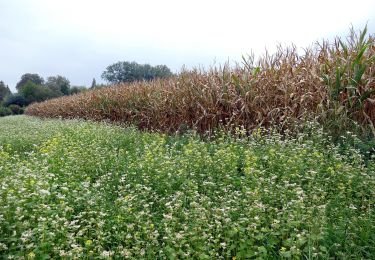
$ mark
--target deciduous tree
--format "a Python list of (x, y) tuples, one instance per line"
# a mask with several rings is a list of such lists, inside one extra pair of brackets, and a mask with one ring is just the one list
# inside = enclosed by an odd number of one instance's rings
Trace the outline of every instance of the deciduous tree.
[(0, 81), (0, 102), (2, 102), (6, 96), (10, 95), (11, 93), (11, 92), (8, 86), (5, 85), (3, 81)]
[(146, 81), (152, 80), (156, 78), (165, 78), (173, 75), (169, 68), (167, 66), (163, 65), (152, 66), (148, 64), (139, 64), (135, 62), (130, 62), (125, 61), (121, 62), (118, 62), (107, 67), (105, 71), (102, 74), (102, 78), (109, 82), (109, 83), (116, 84), (124, 82), (131, 82), (143, 80), (148, 80)]
[(70, 91), (70, 81), (66, 78), (62, 76), (58, 75), (56, 76), (52, 76), (47, 78), (45, 85), (48, 88), (52, 90), (55, 96), (58, 96), (69, 95)]
[(40, 76), (37, 74), (27, 73), (21, 76), (21, 80), (17, 83), (16, 88), (19, 91), (22, 87), (24, 85), (29, 81), (37, 85), (42, 85), (44, 83), (44, 79)]

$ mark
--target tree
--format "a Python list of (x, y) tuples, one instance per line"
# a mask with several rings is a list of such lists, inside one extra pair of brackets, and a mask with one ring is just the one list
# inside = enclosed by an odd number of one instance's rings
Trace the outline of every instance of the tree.
[(26, 105), (30, 104), (34, 102), (39, 102), (55, 97), (56, 92), (55, 94), (51, 89), (44, 86), (35, 84), (34, 82), (29, 81), (25, 84), (24, 84), (19, 92), (22, 95), (26, 102)]
[(107, 67), (105, 71), (102, 74), (102, 78), (111, 83), (116, 84), (124, 82), (132, 82), (137, 81), (144, 80), (148, 81), (157, 78), (165, 78), (173, 75), (169, 68), (164, 65), (159, 65), (154, 67), (148, 64), (139, 64), (135, 62), (129, 62), (123, 61), (125, 62), (118, 62)]
[(70, 81), (66, 78), (62, 76), (58, 75), (56, 76), (54, 76), (48, 77), (46, 82), (45, 85), (48, 88), (52, 91), (54, 95), (52, 96), (56, 97), (65, 95), (69, 95), (70, 91)]
[(13, 104), (22, 107), (27, 105), (25, 98), (22, 95), (18, 93), (17, 94), (13, 94), (9, 95), (4, 99), (3, 104), (6, 108), (7, 107)]
[(96, 84), (97, 86), (96, 81), (94, 77), (90, 88), (91, 89), (92, 89), (96, 88)]
[(6, 96), (10, 95), (11, 93), (11, 92), (8, 86), (5, 85), (3, 81), (0, 81), (0, 102), (2, 102)]
[(81, 92), (85, 92), (83, 91), (88, 90), (83, 86), (72, 86), (70, 90), (70, 95), (77, 94)]
[(27, 74), (25, 74), (21, 76), (21, 80), (17, 83), (16, 88), (19, 91), (22, 87), (24, 85), (29, 81), (37, 85), (42, 85), (44, 83), (44, 79), (40, 76), (37, 74), (25, 73)]

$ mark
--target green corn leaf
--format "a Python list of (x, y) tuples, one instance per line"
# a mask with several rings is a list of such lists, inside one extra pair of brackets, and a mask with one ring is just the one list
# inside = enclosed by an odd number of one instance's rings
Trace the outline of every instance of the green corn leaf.
[(337, 94), (339, 93), (342, 87), (341, 83), (342, 73), (340, 67), (336, 69), (336, 81), (335, 85), (336, 89), (335, 90)]
[(348, 55), (348, 49), (346, 45), (340, 40), (342, 39), (339, 39), (339, 42), (344, 51), (344, 54), (346, 58)]
[(361, 45), (364, 41), (365, 37), (367, 33), (367, 24), (364, 29), (361, 33), (359, 40), (359, 41)]
[(361, 59), (362, 58), (364, 53), (367, 49), (370, 46), (367, 44), (365, 44), (361, 49), (358, 54), (353, 63), (352, 64), (352, 68), (353, 70), (354, 66), (359, 64)]
[(260, 67), (256, 67), (256, 69), (255, 67), (252, 73), (254, 77), (260, 72)]
[(354, 78), (352, 81), (353, 85), (357, 86), (359, 84), (366, 69), (366, 65), (363, 64), (356, 67)]
[(237, 75), (232, 74), (232, 81), (235, 87), (238, 94), (242, 94), (243, 91), (241, 87), (240, 81)]

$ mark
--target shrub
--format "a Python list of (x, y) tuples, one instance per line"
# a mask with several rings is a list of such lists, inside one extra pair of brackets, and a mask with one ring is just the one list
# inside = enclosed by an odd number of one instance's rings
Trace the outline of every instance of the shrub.
[(12, 111), (7, 107), (1, 107), (0, 105), (0, 117), (2, 117), (7, 116), (12, 114)]
[(13, 105), (9, 105), (8, 107), (10, 111), (11, 111), (13, 115), (18, 115), (23, 114), (24, 110), (24, 108), (23, 108), (18, 105), (12, 104)]
[(22, 107), (26, 105), (27, 103), (26, 99), (20, 94), (10, 94), (12, 95), (8, 95), (3, 102), (4, 106), (7, 107), (13, 104), (16, 105), (20, 106)]

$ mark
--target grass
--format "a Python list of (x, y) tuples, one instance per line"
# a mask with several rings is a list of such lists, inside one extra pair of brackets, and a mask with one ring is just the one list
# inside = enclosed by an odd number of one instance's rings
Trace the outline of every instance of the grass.
[(282, 136), (275, 132), (258, 130), (246, 137), (240, 128), (233, 136), (218, 132), (213, 138), (205, 140), (194, 134), (171, 136), (160, 133), (140, 132), (134, 128), (122, 128), (108, 124), (78, 121), (42, 120), (26, 116), (0, 117), (0, 259), (93, 258), (139, 258), (157, 259), (172, 258), (228, 259), (271, 258), (330, 258), (371, 259), (375, 258), (375, 161), (371, 160), (365, 165), (361, 154), (350, 146), (344, 149), (331, 144), (331, 140), (314, 123), (297, 136)]
[(187, 129), (194, 129), (201, 133), (212, 132), (219, 127), (231, 130), (240, 126), (247, 130), (251, 130), (261, 126), (266, 128), (277, 125), (281, 130), (292, 129), (306, 119), (316, 119), (336, 138), (355, 128), (365, 141), (375, 137), (375, 72), (374, 68), (375, 60), (374, 36), (367, 34), (366, 28), (358, 33), (352, 29), (347, 39), (336, 38), (332, 43), (325, 42), (317, 43), (300, 55), (294, 46), (287, 48), (281, 48), (273, 55), (265, 55), (256, 62), (253, 57), (244, 58), (243, 64), (232, 67), (227, 66), (181, 72), (178, 76), (163, 80), (125, 84), (92, 91), (73, 96), (65, 97), (31, 105), (26, 109), (26, 114), (48, 118), (80, 118), (98, 121), (104, 120), (132, 124), (141, 129), (157, 130), (169, 133), (183, 132)]

